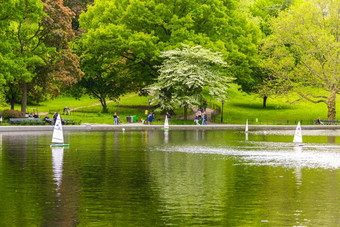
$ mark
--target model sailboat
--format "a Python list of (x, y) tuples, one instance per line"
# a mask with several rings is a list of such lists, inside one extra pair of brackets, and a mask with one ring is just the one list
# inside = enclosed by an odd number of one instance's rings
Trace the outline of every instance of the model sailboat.
[(67, 147), (70, 145), (68, 144), (64, 144), (63, 132), (62, 128), (62, 124), (61, 119), (59, 114), (58, 113), (57, 119), (55, 123), (54, 128), (52, 139), (52, 142), (51, 147)]
[(300, 122), (298, 122), (298, 124), (296, 128), (294, 137), (293, 142), (296, 143), (302, 143), (302, 134)]
[(248, 120), (247, 118), (246, 123), (245, 132), (248, 133)]
[(167, 116), (166, 115), (163, 129), (166, 130), (170, 129), (169, 128), (169, 125)]

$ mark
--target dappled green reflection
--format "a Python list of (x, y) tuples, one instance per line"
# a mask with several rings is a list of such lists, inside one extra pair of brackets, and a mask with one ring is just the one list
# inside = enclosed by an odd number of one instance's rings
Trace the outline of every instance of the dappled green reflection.
[(336, 226), (340, 203), (338, 199), (339, 187), (340, 146), (336, 135), (316, 135), (312, 134), (304, 136), (305, 147), (297, 147), (291, 142), (293, 137), (289, 132), (257, 132), (249, 133), (247, 141), (245, 133), (236, 131), (206, 131), (202, 130), (184, 131), (152, 131), (78, 132), (66, 133), (65, 140), (71, 146), (63, 150), (53, 150), (49, 147), (51, 139), (50, 133), (21, 134), (17, 133), (1, 134), (0, 167), (0, 226), (28, 226), (32, 225), (59, 226), (162, 226), (166, 225), (245, 226), (267, 225), (274, 226), (313, 225)]

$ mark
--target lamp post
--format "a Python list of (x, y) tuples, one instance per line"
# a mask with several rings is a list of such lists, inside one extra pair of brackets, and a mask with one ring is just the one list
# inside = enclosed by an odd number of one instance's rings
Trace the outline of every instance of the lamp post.
[(150, 111), (151, 98), (149, 98), (149, 102), (148, 111), (148, 116), (150, 112), (149, 109)]
[(221, 119), (221, 123), (223, 123), (223, 110), (224, 100), (222, 100), (222, 106)]
[(146, 120), (146, 124), (148, 124), (148, 121), (149, 117), (148, 119), (149, 115), (149, 111), (151, 102), (151, 98), (149, 98), (148, 101), (149, 103), (147, 113)]
[(149, 115), (149, 111), (151, 102), (151, 98), (148, 99), (149, 103), (148, 109), (148, 113)]

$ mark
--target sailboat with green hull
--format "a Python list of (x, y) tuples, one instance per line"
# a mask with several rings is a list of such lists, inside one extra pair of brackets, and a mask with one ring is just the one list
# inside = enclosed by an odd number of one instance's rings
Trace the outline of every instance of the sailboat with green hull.
[(58, 114), (57, 119), (55, 123), (52, 138), (52, 145), (51, 143), (50, 147), (67, 147), (70, 145), (68, 144), (64, 144), (64, 140), (63, 133), (62, 124), (60, 116), (60, 114)]

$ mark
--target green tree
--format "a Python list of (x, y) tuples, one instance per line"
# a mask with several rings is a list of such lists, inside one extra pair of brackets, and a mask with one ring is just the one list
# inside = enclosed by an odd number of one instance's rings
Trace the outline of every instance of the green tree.
[(63, 0), (42, 0), (44, 3), (44, 9), (45, 15), (42, 19), (41, 24), (44, 28), (43, 35), (44, 36), (43, 41), (46, 46), (49, 47), (55, 48), (56, 51), (45, 60), (45, 66), (37, 67), (35, 76), (29, 86), (29, 93), (33, 100), (37, 102), (47, 97), (49, 98), (58, 96), (61, 92), (72, 86), (79, 81), (83, 73), (80, 68), (79, 61), (79, 57), (74, 53), (72, 51), (69, 43), (75, 39), (75, 35), (72, 26), (72, 20), (75, 15), (69, 8), (63, 5)]
[(89, 6), (87, 12), (80, 16), (80, 26), (88, 32), (81, 35), (87, 52), (96, 52), (101, 51), (104, 58), (111, 59), (112, 63), (125, 59), (125, 64), (120, 66), (128, 70), (124, 71), (132, 76), (133, 88), (143, 93), (143, 88), (149, 84), (159, 75), (154, 66), (161, 65), (163, 59), (159, 57), (161, 52), (178, 48), (183, 43), (193, 46), (198, 45), (211, 50), (221, 52), (230, 65), (228, 69), (238, 83), (248, 83), (248, 76), (251, 71), (250, 66), (254, 63), (257, 56), (257, 48), (256, 44), (259, 37), (259, 32), (253, 24), (247, 21), (246, 17), (238, 13), (233, 0), (221, 0), (201, 1), (185, 0), (176, 2), (156, 0), (136, 0), (132, 1), (124, 0), (95, 0), (93, 6)]
[(155, 97), (154, 102), (158, 102), (160, 106), (159, 110), (172, 110), (178, 105), (184, 107), (184, 118), (187, 119), (187, 107), (199, 105), (202, 100), (207, 99), (206, 95), (219, 99), (226, 99), (227, 95), (227, 90), (232, 79), (223, 72), (223, 68), (227, 67), (227, 63), (223, 59), (221, 54), (204, 49), (199, 46), (191, 47), (184, 45), (183, 48), (179, 49), (162, 52), (161, 57), (165, 59), (158, 70), (160, 74), (156, 82), (147, 88), (150, 92)]
[(69, 9), (63, 6), (63, 0), (18, 0), (10, 3), (1, 5), (7, 9), (0, 12), (1, 23), (0, 40), (0, 51), (1, 73), (6, 83), (5, 91), (11, 104), (11, 108), (14, 108), (14, 101), (21, 101), (21, 111), (26, 113), (26, 108), (28, 97), (31, 97), (38, 101), (45, 95), (56, 94), (65, 87), (70, 86), (78, 80), (82, 73), (79, 67), (79, 60), (69, 47), (68, 42), (72, 40), (74, 36), (71, 26), (71, 22), (73, 15)]
[[(286, 9), (291, 6), (293, 0), (268, 0), (246, 1), (242, 0), (240, 5), (244, 5), (244, 10), (252, 22), (253, 21), (259, 27), (262, 33), (263, 40), (267, 36), (271, 34), (271, 31), (269, 27), (270, 20), (275, 17), (277, 17), (279, 12)], [(282, 90), (278, 90), (276, 85), (274, 87), (275, 81), (272, 81), (273, 78), (268, 74), (266, 70), (261, 67), (261, 53), (259, 57), (256, 62), (251, 68), (252, 70), (250, 75), (252, 79), (246, 85), (242, 87), (244, 92), (251, 93), (257, 93), (257, 95), (263, 99), (263, 108), (266, 108), (267, 102), (267, 98), (282, 94)], [(260, 43), (259, 50), (261, 48)]]
[(21, 90), (21, 111), (25, 113), (27, 102), (27, 83), (30, 82), (35, 75), (35, 71), (36, 67), (46, 64), (44, 60), (54, 51), (54, 48), (47, 48), (42, 41), (43, 38), (42, 33), (43, 29), (40, 23), (41, 19), (44, 15), (43, 8), (43, 4), (38, 0), (19, 0), (11, 2), (14, 5), (5, 5), (9, 11), (0, 18), (4, 18), (3, 24), (3, 28), (1, 32), (1, 41), (0, 52), (2, 56), (5, 71), (3, 73), (10, 90), (15, 91), (11, 87), (19, 86)]
[(268, 57), (264, 63), (264, 67), (270, 72), (280, 86), (297, 93), (304, 99), (314, 103), (326, 103), (328, 110), (328, 119), (335, 119), (336, 115), (335, 107), (336, 105), (336, 95), (340, 90), (339, 55), (340, 36), (339, 29), (340, 25), (339, 14), (340, 6), (338, 1), (326, 0), (321, 1), (317, 0), (311, 1), (304, 1), (300, 4), (295, 5), (286, 11), (280, 12), (278, 17), (272, 22), (271, 29), (272, 33), (265, 42), (264, 52)]
[[(101, 51), (97, 52), (90, 52), (82, 51), (79, 49), (77, 50), (82, 53), (81, 58), (81, 67), (85, 74), (79, 82), (72, 88), (72, 92), (74, 96), (79, 98), (83, 93), (89, 94), (91, 96), (99, 100), (102, 106), (104, 112), (108, 112), (107, 103), (107, 99), (114, 100), (119, 99), (119, 96), (125, 94), (129, 90), (129, 86), (133, 86), (132, 81), (120, 66), (124, 64), (125, 60), (115, 62), (111, 64), (111, 59), (107, 59), (106, 57), (103, 57)], [(81, 45), (79, 42), (77, 47), (81, 49)]]

